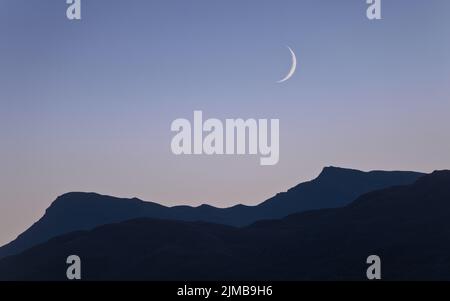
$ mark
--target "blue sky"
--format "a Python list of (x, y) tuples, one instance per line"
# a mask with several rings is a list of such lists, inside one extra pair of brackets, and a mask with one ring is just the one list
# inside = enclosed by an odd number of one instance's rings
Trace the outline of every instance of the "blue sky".
[[(58, 195), (71, 191), (93, 191), (116, 196), (137, 197), (170, 205), (208, 203), (223, 207), (238, 203), (255, 204), (276, 193), (317, 175), (324, 166), (332, 165), (362, 169), (395, 169), (427, 171), (450, 168), (449, 110), (450, 52), (450, 2), (445, 0), (383, 0), (383, 21), (367, 21), (365, 1), (299, 0), (178, 0), (150, 1), (96, 0), (82, 1), (82, 21), (70, 23), (65, 16), (66, 3), (62, 0), (0, 0), (0, 218), (0, 244), (12, 239), (38, 218)], [(280, 118), (280, 163), (272, 167), (260, 167), (258, 157), (175, 157), (170, 150), (170, 123), (177, 118), (192, 118), (193, 110), (203, 110), (205, 118)], [(294, 49), (298, 57), (298, 70), (292, 79), (281, 85), (275, 83), (289, 71), (290, 59), (287, 44)]]

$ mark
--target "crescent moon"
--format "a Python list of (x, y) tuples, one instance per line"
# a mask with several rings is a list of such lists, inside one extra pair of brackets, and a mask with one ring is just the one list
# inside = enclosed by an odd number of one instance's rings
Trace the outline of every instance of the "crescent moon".
[(288, 48), (291, 54), (292, 58), (292, 65), (290, 70), (287, 76), (281, 80), (276, 83), (282, 83), (290, 79), (294, 74), (296, 70), (297, 66), (297, 59), (295, 54), (293, 50), (288, 46), (287, 48)]

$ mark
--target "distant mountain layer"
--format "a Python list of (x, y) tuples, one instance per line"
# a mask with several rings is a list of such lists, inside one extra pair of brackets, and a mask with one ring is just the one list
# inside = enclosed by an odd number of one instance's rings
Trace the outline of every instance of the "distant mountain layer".
[(285, 217), (290, 214), (312, 209), (333, 208), (344, 206), (352, 201), (362, 194), (370, 191), (397, 185), (410, 184), (424, 174), (413, 172), (392, 172), (380, 171), (364, 172), (355, 170), (331, 167), (326, 167), (317, 178), (309, 182), (302, 183), (286, 192), (279, 194), (257, 206), (248, 206), (240, 205), (224, 209), (217, 208), (205, 205), (198, 207), (181, 206), (173, 207), (167, 207), (154, 203), (142, 201), (138, 199), (122, 199), (90, 193), (70, 193), (59, 197), (46, 211), (44, 216), (12, 242), (0, 248), (0, 258), (18, 253), (39, 243), (44, 242), (53, 237), (74, 231), (92, 229), (97, 226), (143, 217), (188, 221), (202, 221), (237, 226), (245, 226), (262, 219), (272, 219)]
[(80, 256), (82, 264), (82, 276), (84, 280), (359, 280), (366, 279), (366, 260), (369, 255), (378, 255), (381, 259), (383, 280), (450, 280), (450, 171), (439, 171), (423, 177), (411, 185), (394, 187), (365, 194), (346, 207), (313, 211), (291, 215), (281, 220), (261, 221), (243, 228), (199, 222), (168, 221), (149, 219), (138, 219), (116, 224), (102, 226), (90, 231), (75, 232), (49, 241), (17, 255), (0, 260), (0, 280), (65, 280), (66, 257), (73, 254)]

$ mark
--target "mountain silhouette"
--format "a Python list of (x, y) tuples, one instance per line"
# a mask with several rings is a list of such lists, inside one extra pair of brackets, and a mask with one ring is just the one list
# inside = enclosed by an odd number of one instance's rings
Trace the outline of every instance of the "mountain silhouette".
[(332, 167), (326, 167), (316, 179), (298, 185), (283, 193), (278, 194), (272, 198), (256, 206), (248, 206), (240, 205), (223, 209), (205, 205), (194, 207), (185, 206), (167, 207), (155, 203), (142, 201), (138, 199), (122, 199), (90, 193), (69, 193), (58, 197), (46, 211), (44, 216), (27, 230), (10, 243), (0, 248), (0, 258), (18, 253), (39, 243), (45, 242), (53, 237), (74, 231), (92, 229), (97, 226), (119, 222), (142, 217), (188, 221), (202, 221), (235, 226), (245, 226), (262, 219), (272, 219), (281, 218), (291, 214), (313, 209), (334, 208), (346, 205), (362, 194), (370, 191), (397, 185), (411, 184), (423, 174), (415, 172), (391, 171), (380, 171), (364, 172), (356, 170)]
[(137, 219), (115, 224), (101, 226), (89, 231), (79, 231), (55, 238), (15, 256), (0, 260), (0, 280), (65, 280), (66, 258), (73, 253), (81, 257), (83, 280), (322, 280), (366, 280), (367, 260), (368, 255), (378, 255), (381, 259), (383, 280), (450, 280), (450, 171), (438, 171), (420, 178), (413, 184), (388, 188), (364, 194), (346, 207), (311, 211), (291, 215), (279, 220), (260, 221), (242, 228), (201, 222), (190, 222), (147, 219)]

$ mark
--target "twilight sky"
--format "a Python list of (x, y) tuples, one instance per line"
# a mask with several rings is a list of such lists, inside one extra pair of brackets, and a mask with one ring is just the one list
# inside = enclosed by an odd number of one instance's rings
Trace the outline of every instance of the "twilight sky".
[[(158, 0), (82, 0), (82, 22), (70, 22), (65, 17), (65, 0), (0, 0), (0, 245), (8, 242), (38, 219), (57, 196), (70, 191), (90, 191), (122, 197), (135, 197), (168, 205), (209, 203), (223, 208), (237, 203), (255, 204), (276, 193), (316, 176), (324, 166), (332, 165), (367, 170), (377, 169), (430, 171), (450, 168), (450, 0), (383, 0), (383, 21), (367, 21), (365, 0)], [(280, 118), (280, 162), (275, 166), (259, 166), (259, 156), (174, 156), (170, 149), (170, 123), (177, 118), (193, 119), (193, 110), (203, 110), (204, 118)], [(289, 71), (290, 59), (287, 44), (297, 52), (299, 66), (294, 78), (283, 84), (275, 84)]]

